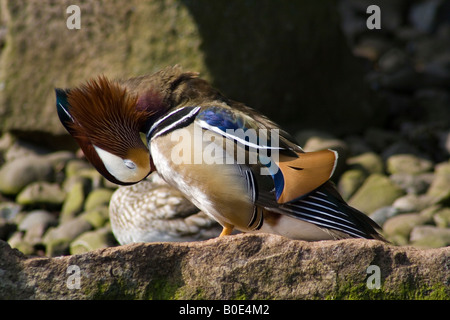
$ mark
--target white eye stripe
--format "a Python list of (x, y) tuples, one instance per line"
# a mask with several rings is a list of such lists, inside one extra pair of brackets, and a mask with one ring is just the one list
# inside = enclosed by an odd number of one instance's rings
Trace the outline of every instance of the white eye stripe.
[(123, 161), (126, 167), (130, 169), (134, 169), (136, 168), (136, 164), (132, 161), (128, 159), (124, 159)]
[(94, 147), (100, 159), (104, 165), (107, 171), (116, 179), (121, 182), (128, 183), (135, 183), (141, 180), (147, 176), (150, 171), (150, 163), (146, 166), (142, 167), (138, 167), (136, 163), (129, 159), (123, 159), (109, 152), (95, 146)]

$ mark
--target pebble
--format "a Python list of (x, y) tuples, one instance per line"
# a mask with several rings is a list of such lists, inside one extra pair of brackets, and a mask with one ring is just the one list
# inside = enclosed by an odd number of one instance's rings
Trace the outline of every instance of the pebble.
[(402, 190), (390, 181), (388, 177), (377, 173), (374, 173), (367, 178), (363, 184), (349, 200), (349, 204), (367, 214), (369, 214), (380, 208), (391, 205), (398, 198), (404, 194), (403, 190)]
[(60, 207), (64, 201), (65, 197), (65, 192), (61, 189), (60, 185), (56, 183), (42, 182), (33, 182), (25, 187), (17, 196), (16, 201), (17, 203), (25, 206), (30, 205), (39, 205), (53, 207)]
[(388, 206), (380, 208), (379, 208), (369, 215), (370, 218), (374, 221), (380, 226), (381, 226), (389, 219), (399, 214), (400, 213), (398, 209), (392, 206)]
[(426, 208), (430, 205), (430, 197), (423, 195), (408, 194), (403, 196), (396, 199), (392, 205), (395, 208), (400, 212), (418, 212)]
[(364, 182), (368, 174), (364, 170), (358, 169), (351, 169), (344, 172), (341, 176), (337, 187), (344, 200), (348, 200), (361, 186)]
[(412, 230), (410, 234), (410, 242), (415, 246), (423, 248), (435, 248), (449, 246), (450, 244), (450, 228), (442, 228), (434, 226), (428, 225), (422, 225), (420, 226), (415, 226)]
[(408, 194), (421, 194), (425, 193), (428, 189), (431, 183), (434, 178), (434, 173), (427, 173), (414, 175), (406, 173), (396, 173), (389, 176), (390, 180), (398, 186)]
[(427, 159), (421, 158), (416, 156), (412, 154), (398, 154), (390, 156), (387, 160), (387, 171), (391, 174), (405, 173), (406, 174), (414, 175), (431, 171), (433, 168), (433, 162)]
[(13, 160), (5, 163), (0, 170), (0, 192), (6, 195), (15, 195), (32, 182), (41, 181), (49, 181), (52, 179), (54, 171), (51, 163), (46, 160), (45, 157), (32, 155), (19, 158)]
[(361, 169), (368, 174), (384, 174), (384, 164), (382, 158), (374, 152), (368, 152), (357, 156), (352, 157), (347, 160), (347, 164), (352, 168), (357, 168)]
[(389, 240), (391, 236), (398, 236), (403, 238), (408, 239), (413, 228), (419, 225), (424, 225), (428, 220), (427, 218), (422, 216), (418, 213), (407, 213), (403, 214), (399, 214), (387, 220), (383, 225), (383, 230)]
[(43, 243), (48, 243), (60, 240), (66, 240), (68, 243), (84, 232), (88, 231), (92, 229), (92, 225), (88, 221), (82, 217), (77, 217), (64, 223), (58, 225), (57, 227), (51, 228), (46, 232), (43, 238)]
[(435, 199), (435, 202), (447, 201), (450, 200), (450, 162), (447, 162), (436, 165), (435, 170), (434, 178), (427, 192), (427, 194)]
[(107, 206), (111, 197), (113, 193), (113, 191), (104, 188), (100, 188), (93, 191), (87, 196), (84, 206), (84, 210), (86, 211), (90, 211), (95, 209), (100, 206)]
[(62, 205), (60, 216), (60, 221), (63, 222), (67, 221), (73, 218), (83, 210), (84, 206), (85, 197), (84, 188), (83, 182), (79, 181), (74, 183), (71, 188), (67, 193), (66, 197)]
[(450, 208), (448, 207), (444, 207), (436, 212), (433, 216), (433, 219), (437, 227), (444, 228), (450, 228)]
[(70, 245), (70, 254), (74, 255), (76, 254), (80, 254), (94, 250), (114, 246), (118, 244), (114, 237), (112, 233), (110, 228), (106, 227), (95, 230), (86, 232), (82, 234), (72, 241)]
[(27, 215), (23, 218), (18, 226), (18, 230), (25, 232), (26, 232), (33, 227), (37, 225), (41, 225), (45, 229), (57, 223), (57, 220), (54, 215), (53, 215), (47, 211), (43, 210), (35, 210), (25, 214)]

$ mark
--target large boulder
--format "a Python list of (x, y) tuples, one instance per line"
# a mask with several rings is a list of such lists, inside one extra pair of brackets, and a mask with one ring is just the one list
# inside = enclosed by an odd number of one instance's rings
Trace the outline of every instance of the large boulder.
[(0, 298), (5, 299), (348, 299), (450, 299), (449, 278), (450, 248), (421, 250), (410, 247), (397, 247), (379, 241), (359, 239), (334, 241), (307, 242), (290, 240), (279, 236), (262, 234), (242, 234), (198, 242), (168, 243), (143, 243), (100, 249), (82, 254), (52, 258), (29, 258), (0, 241)]
[[(111, 77), (128, 77), (153, 72), (168, 65), (179, 64), (188, 70), (197, 71), (231, 98), (261, 110), (276, 121), (292, 126), (330, 129), (341, 132), (358, 130), (377, 123), (384, 113), (381, 108), (371, 105), (361, 67), (352, 55), (340, 29), (340, 22), (335, 1), (304, 2), (300, 1), (181, 1), (172, 0), (154, 1), (131, 0), (83, 2), (78, 4), (81, 11), (81, 29), (69, 29), (65, 24), (71, 13), (65, 13), (72, 1), (11, 1), (1, 0), (1, 21), (6, 31), (0, 63), (0, 131), (10, 130), (19, 135), (44, 142), (43, 133), (67, 136), (55, 113), (54, 87), (69, 87), (101, 74)], [(55, 144), (61, 142), (53, 137), (45, 142)]]

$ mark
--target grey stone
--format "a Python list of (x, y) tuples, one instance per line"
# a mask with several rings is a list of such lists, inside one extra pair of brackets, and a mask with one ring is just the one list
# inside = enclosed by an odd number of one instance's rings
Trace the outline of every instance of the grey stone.
[(111, 247), (117, 244), (110, 228), (108, 227), (103, 227), (103, 228), (91, 231), (86, 232), (82, 234), (72, 241), (70, 245), (70, 252), (73, 256), (73, 254), (80, 254), (84, 253), (98, 249), (104, 248)]
[(400, 213), (398, 209), (392, 206), (387, 206), (376, 210), (368, 216), (373, 220), (380, 226), (382, 226), (388, 219), (397, 215)]
[(404, 191), (409, 194), (422, 194), (426, 192), (431, 184), (434, 178), (434, 173), (427, 173), (415, 175), (404, 173), (397, 173), (389, 176), (390, 180)]
[(439, 210), (433, 215), (433, 219), (437, 227), (444, 228), (450, 228), (450, 208), (448, 207), (446, 207)]
[(95, 209), (92, 209), (79, 215), (79, 217), (85, 220), (90, 223), (93, 227), (94, 228), (100, 228), (104, 226), (109, 220), (109, 214), (108, 207), (107, 205), (104, 205), (100, 206), (96, 206)]
[(352, 168), (356, 168), (364, 170), (368, 174), (374, 174), (372, 173), (380, 174), (384, 174), (384, 165), (383, 161), (380, 156), (373, 152), (368, 152), (349, 158), (346, 163)]
[(391, 73), (395, 72), (409, 64), (409, 59), (407, 55), (404, 51), (397, 48), (392, 48), (382, 55), (378, 61), (378, 66), (382, 72)]
[(358, 189), (364, 182), (368, 174), (364, 171), (359, 169), (351, 169), (344, 172), (340, 177), (339, 182), (337, 186), (340, 193), (342, 197), (347, 201)]
[(84, 210), (86, 211), (90, 211), (95, 209), (100, 206), (108, 205), (110, 200), (113, 193), (113, 191), (108, 189), (102, 188), (94, 190), (86, 197), (86, 198), (84, 206)]
[[(2, 15), (7, 16), (4, 22), (7, 44), (2, 52), (1, 75), (0, 82), (4, 83), (0, 105), (0, 131), (19, 130), (34, 134), (34, 139), (40, 139), (39, 133), (66, 134), (55, 112), (54, 86), (68, 87), (105, 72), (108, 77), (123, 77), (153, 72), (165, 66), (179, 64), (192, 71), (198, 71), (232, 99), (241, 100), (260, 110), (275, 121), (300, 126), (308, 126), (343, 131), (356, 131), (371, 123), (382, 123), (384, 104), (374, 108), (367, 85), (362, 79), (363, 70), (349, 49), (340, 27), (340, 21), (336, 3), (319, 1), (310, 4), (297, 2), (236, 2), (232, 5), (226, 1), (209, 1), (205, 2), (166, 0), (160, 3), (132, 0), (89, 2), (80, 5), (84, 27), (80, 30), (69, 30), (65, 25), (67, 3), (44, 0), (37, 2), (6, 3), (2, 8)], [(316, 74), (326, 74), (328, 81), (323, 81), (323, 76), (309, 77), (308, 81), (299, 81), (299, 70), (308, 70), (314, 64)], [(330, 57), (318, 60), (324, 52), (335, 52)], [(315, 106), (306, 112), (297, 106)], [(46, 143), (57, 143), (57, 139), (48, 139)], [(267, 57), (271, 57), (272, 63), (267, 63)], [(323, 25), (317, 21), (328, 21)], [(310, 33), (311, 25), (315, 31)]]
[(47, 211), (43, 210), (36, 210), (30, 212), (26, 214), (25, 218), (21, 221), (18, 227), (18, 230), (23, 231), (27, 231), (35, 225), (37, 224), (39, 225), (43, 225), (45, 229), (52, 225), (56, 223), (56, 219), (54, 215), (53, 215)]
[(410, 240), (413, 245), (417, 247), (428, 248), (433, 248), (449, 246), (450, 244), (450, 228), (441, 228), (433, 226), (417, 226), (412, 229), (410, 236)]
[(60, 219), (62, 223), (74, 217), (78, 214), (83, 211), (85, 196), (84, 191), (84, 187), (83, 182), (79, 181), (76, 183), (74, 183), (72, 187), (65, 197), (60, 214)]
[(16, 202), (22, 205), (30, 206), (34, 206), (45, 205), (53, 207), (60, 207), (64, 200), (66, 195), (59, 185), (55, 183), (41, 182), (34, 182), (25, 187), (21, 192), (17, 195)]
[(372, 174), (366, 179), (364, 183), (352, 197), (349, 201), (350, 205), (368, 214), (369, 214), (380, 208), (391, 205), (398, 198), (404, 194), (402, 190), (390, 181), (388, 177), (380, 174)]
[(21, 210), (22, 206), (16, 203), (7, 201), (9, 202), (0, 202), (0, 218), (10, 221), (14, 220)]
[(394, 207), (400, 211), (401, 212), (418, 212), (426, 208), (430, 205), (432, 199), (429, 196), (423, 195), (420, 196), (412, 194), (408, 194), (396, 199), (392, 205)]
[(434, 178), (427, 192), (427, 194), (435, 199), (435, 202), (448, 201), (450, 198), (450, 162), (444, 162), (436, 165)]
[(409, 238), (412, 229), (417, 226), (423, 225), (429, 221), (426, 217), (423, 216), (418, 213), (408, 213), (404, 214), (401, 214), (393, 217), (387, 220), (383, 225), (383, 230), (388, 238), (388, 240), (395, 235), (407, 238)]
[(421, 158), (417, 156), (410, 154), (397, 154), (390, 156), (387, 160), (387, 171), (391, 174), (405, 173), (414, 175), (431, 171), (433, 168), (433, 162), (427, 159)]
[(87, 221), (81, 217), (78, 217), (58, 225), (57, 227), (51, 228), (46, 232), (43, 238), (44, 243), (49, 243), (50, 241), (61, 240), (66, 240), (71, 241), (84, 232), (91, 230), (92, 228), (91, 224)]
[(39, 156), (26, 156), (8, 162), (3, 165), (0, 170), (0, 192), (9, 195), (16, 195), (26, 186), (32, 182), (41, 181), (50, 181), (53, 176), (53, 169), (52, 165), (45, 157)]

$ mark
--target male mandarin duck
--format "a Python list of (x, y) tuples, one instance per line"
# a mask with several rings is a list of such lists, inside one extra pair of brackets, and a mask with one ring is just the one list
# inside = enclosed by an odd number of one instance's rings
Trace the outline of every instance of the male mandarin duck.
[[(219, 222), (223, 229), (220, 236), (229, 235), (235, 229), (244, 232), (261, 232), (277, 234), (291, 238), (311, 241), (316, 240), (351, 238), (385, 239), (378, 233), (379, 226), (363, 213), (347, 205), (329, 180), (333, 173), (338, 157), (337, 153), (331, 150), (304, 152), (290, 135), (273, 122), (255, 110), (241, 103), (228, 99), (194, 72), (185, 72), (178, 66), (166, 68), (156, 73), (124, 80), (113, 81), (101, 76), (73, 89), (56, 89), (57, 109), (61, 122), (78, 143), (87, 158), (105, 178), (119, 185), (137, 184), (155, 170), (170, 185), (176, 189), (201, 210)], [(141, 137), (141, 133), (145, 134), (148, 148)]]

